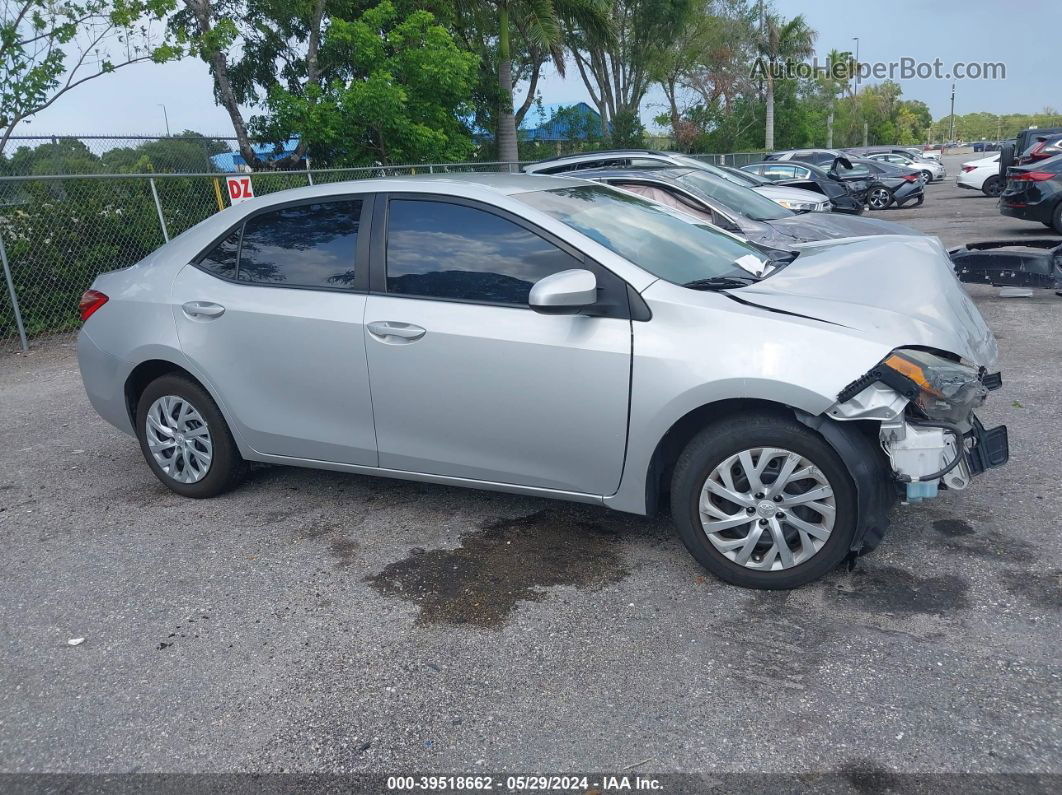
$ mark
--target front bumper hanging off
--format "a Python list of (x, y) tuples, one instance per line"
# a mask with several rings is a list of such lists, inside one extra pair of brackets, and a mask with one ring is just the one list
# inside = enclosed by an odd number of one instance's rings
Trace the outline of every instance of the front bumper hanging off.
[(948, 254), (954, 265), (956, 274), (962, 282), (1003, 286), (1052, 289), (1062, 295), (1062, 244), (1057, 240), (1038, 239), (1023, 241), (993, 241), (974, 243), (949, 250)]

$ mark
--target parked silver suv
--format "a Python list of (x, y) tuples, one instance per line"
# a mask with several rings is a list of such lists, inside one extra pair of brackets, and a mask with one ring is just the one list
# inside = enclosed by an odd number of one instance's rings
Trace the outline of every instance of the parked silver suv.
[(897, 496), (910, 502), (968, 485), (975, 474), (1006, 461), (1006, 428), (984, 431), (972, 413), (999, 378), (985, 375), (997, 356), (994, 338), (953, 275), (947, 255), (935, 238), (899, 235), (808, 244), (768, 256), (764, 250), (644, 198), (600, 184), (561, 176), (479, 175), (362, 180), (286, 191), (243, 202), (202, 222), (128, 269), (101, 275), (83, 298), (79, 359), (87, 394), (101, 417), (138, 438), (148, 466), (173, 492), (205, 498), (234, 487), (250, 461), (330, 469), (579, 501), (645, 515), (668, 500), (680, 535), (698, 562), (729, 582), (760, 588), (790, 588), (815, 579), (849, 556), (877, 545)]

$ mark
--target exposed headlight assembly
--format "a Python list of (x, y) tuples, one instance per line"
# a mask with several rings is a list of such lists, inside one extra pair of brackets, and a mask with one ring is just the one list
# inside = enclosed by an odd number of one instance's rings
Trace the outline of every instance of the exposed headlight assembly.
[(788, 209), (799, 212), (810, 212), (815, 211), (819, 207), (819, 203), (789, 200), (787, 199), (779, 199), (776, 200), (778, 204)]
[(872, 383), (880, 381), (904, 396), (928, 419), (951, 423), (964, 422), (973, 410), (983, 403), (988, 389), (981, 373), (977, 368), (918, 349), (902, 348), (894, 351), (865, 376), (846, 387), (838, 396), (839, 402), (844, 402)]

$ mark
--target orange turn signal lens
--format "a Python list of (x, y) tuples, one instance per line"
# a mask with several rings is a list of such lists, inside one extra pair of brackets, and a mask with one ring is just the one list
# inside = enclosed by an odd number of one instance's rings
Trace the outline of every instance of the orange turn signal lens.
[(894, 352), (882, 362), (891, 369), (903, 375), (915, 383), (924, 391), (935, 396), (941, 396), (939, 390), (931, 385), (927, 379), (922, 367), (918, 364)]

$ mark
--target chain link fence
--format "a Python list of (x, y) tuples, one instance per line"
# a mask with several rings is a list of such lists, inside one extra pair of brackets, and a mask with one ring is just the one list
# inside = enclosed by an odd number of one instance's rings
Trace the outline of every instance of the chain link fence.
[[(78, 300), (99, 273), (131, 266), (170, 239), (229, 205), (224, 174), (94, 174), (0, 177), (0, 240), (3, 256), (4, 283), (0, 288), (0, 350), (25, 349), (27, 343), (43, 335), (59, 335), (73, 333), (79, 325)], [(496, 163), (435, 164), (257, 173), (251, 175), (256, 196), (307, 185), (406, 174), (508, 171), (520, 164)]]
[[(78, 300), (99, 273), (131, 266), (170, 239), (229, 205), (224, 171), (216, 168), (219, 153), (225, 165), (226, 139), (195, 137), (172, 139), (108, 138), (38, 138), (36, 149), (17, 148), (0, 163), (5, 167), (0, 176), (0, 240), (4, 277), (0, 290), (0, 351), (24, 349), (35, 339), (72, 334), (79, 325)], [(251, 175), (256, 196), (305, 185), (404, 174), (515, 170), (521, 165), (496, 162), (455, 163), (259, 172)], [(695, 156), (715, 165), (738, 166), (763, 159), (760, 152)], [(129, 168), (155, 173), (122, 173)], [(153, 150), (152, 143), (166, 144)]]

